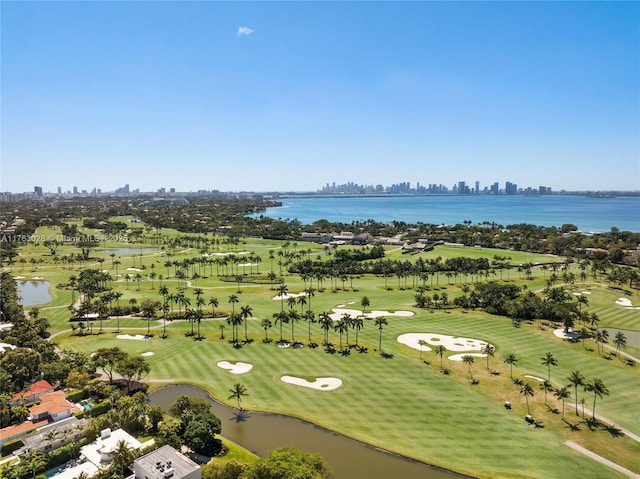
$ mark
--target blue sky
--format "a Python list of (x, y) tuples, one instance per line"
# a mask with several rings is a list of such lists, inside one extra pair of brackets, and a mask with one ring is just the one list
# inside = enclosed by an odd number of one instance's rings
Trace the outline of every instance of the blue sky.
[(2, 97), (0, 191), (32, 191), (35, 184), (51, 191), (70, 188), (112, 190), (127, 183), (144, 191), (173, 187), (179, 190), (315, 190), (328, 182), (388, 185), (405, 181), (451, 185), (461, 180), (484, 185), (511, 180), (521, 186), (549, 185), (556, 189), (640, 190), (640, 4), (636, 2), (477, 2), (187, 2), (1, 2)]

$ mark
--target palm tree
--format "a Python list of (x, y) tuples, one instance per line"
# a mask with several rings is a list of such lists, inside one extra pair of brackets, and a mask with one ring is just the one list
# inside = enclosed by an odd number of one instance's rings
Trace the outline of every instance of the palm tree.
[(239, 383), (235, 383), (230, 390), (231, 394), (228, 399), (236, 398), (238, 404), (238, 408), (242, 411), (243, 409), (241, 405), (241, 400), (242, 396), (248, 395), (247, 391), (245, 386)]
[(555, 357), (552, 352), (547, 352), (541, 359), (541, 364), (547, 366), (548, 370), (548, 376), (547, 381), (550, 382), (550, 370), (551, 366), (553, 366), (557, 367), (558, 365), (557, 359)]
[(528, 401), (528, 397), (532, 397), (534, 396), (534, 392), (532, 387), (531, 387), (529, 383), (524, 383), (526, 384), (523, 384), (520, 390), (520, 394), (523, 394), (525, 398), (527, 407), (527, 414), (530, 415), (530, 410)]
[(312, 343), (311, 328), (311, 323), (316, 321), (315, 320), (315, 314), (312, 310), (307, 310), (304, 314), (304, 318), (308, 323), (308, 339), (309, 343)]
[(287, 284), (282, 283), (278, 288), (278, 296), (280, 297), (281, 303), (281, 311), (284, 310), (284, 300), (287, 294), (288, 288)]
[(147, 318), (147, 336), (151, 335), (150, 334), (150, 321), (155, 315), (157, 310), (160, 305), (157, 301), (153, 301), (146, 299), (141, 303), (143, 316)]
[(252, 308), (248, 305), (244, 306), (242, 306), (241, 309), (240, 315), (244, 321), (245, 325), (245, 341), (249, 341), (248, 340), (247, 328), (248, 318), (253, 316), (252, 312)]
[(333, 325), (333, 320), (327, 312), (320, 313), (318, 321), (321, 327), (324, 331), (324, 343), (328, 345), (328, 333)]
[(482, 347), (481, 352), (486, 355), (486, 365), (488, 371), (489, 369), (489, 358), (495, 356), (495, 348), (492, 344), (487, 343)]
[(115, 466), (118, 470), (120, 474), (120, 477), (124, 477), (124, 469), (130, 466), (134, 459), (134, 455), (133, 451), (129, 447), (127, 441), (121, 440), (117, 442), (116, 447), (113, 453), (112, 467)]
[(45, 467), (47, 463), (42, 453), (37, 450), (33, 449), (29, 449), (28, 452), (21, 457), (21, 461), (23, 461), (27, 464), (29, 469), (32, 473), (32, 479), (35, 479), (36, 473), (39, 470)]
[(434, 353), (440, 356), (440, 368), (442, 371), (443, 367), (443, 362), (442, 364), (443, 358), (443, 354), (445, 353), (446, 349), (443, 345), (439, 345), (434, 349)]
[(362, 309), (363, 314), (365, 313), (366, 309), (370, 304), (370, 301), (368, 297), (367, 296), (363, 296), (360, 302)]
[(347, 347), (349, 344), (349, 336), (348, 338), (349, 328), (351, 327), (353, 319), (351, 315), (347, 313), (344, 313), (341, 318), (345, 323), (347, 327), (346, 330), (346, 337)]
[(283, 340), (283, 331), (282, 333), (283, 324), (287, 322), (288, 321), (288, 317), (287, 313), (283, 310), (281, 311), (273, 314), (273, 316), (275, 323), (279, 323), (280, 325), (280, 337), (279, 341), (282, 342)]
[(504, 362), (505, 363), (510, 365), (510, 376), (512, 380), (513, 378), (512, 371), (513, 365), (517, 365), (518, 359), (515, 354), (511, 353), (505, 357)]
[(578, 405), (578, 386), (584, 385), (585, 378), (580, 372), (576, 370), (577, 371), (572, 371), (567, 379), (569, 380), (570, 384), (574, 386), (575, 392), (575, 403), (576, 415), (579, 416)]
[(463, 363), (468, 365), (470, 377), (471, 382), (473, 382), (473, 378), (472, 373), (471, 366), (474, 362), (474, 357), (469, 355), (466, 355), (462, 357), (462, 359)]
[(48, 449), (51, 449), (52, 444), (58, 439), (60, 432), (61, 431), (56, 430), (52, 430), (47, 432), (43, 435), (43, 437), (48, 443)]
[(212, 306), (212, 317), (215, 318), (215, 308), (219, 306), (219, 302), (217, 298), (213, 297), (212, 296), (209, 300), (208, 304), (211, 306)]
[(577, 296), (576, 300), (578, 304), (578, 308), (580, 312), (583, 305), (586, 307), (589, 305), (589, 301), (587, 297), (581, 294), (582, 295)]
[(292, 309), (286, 313), (288, 321), (291, 323), (292, 341), (293, 342), (295, 342), (295, 337), (294, 333), (295, 325), (300, 319), (300, 315), (299, 314), (296, 310)]
[(595, 419), (595, 413), (596, 401), (597, 397), (603, 398), (604, 395), (609, 395), (609, 391), (602, 381), (602, 380), (598, 378), (594, 378), (592, 381), (584, 383), (584, 390), (588, 392), (594, 392), (594, 399), (592, 413), (592, 419), (596, 420)]
[(382, 353), (381, 340), (382, 342), (382, 331), (384, 326), (389, 324), (388, 323), (385, 317), (381, 316), (377, 317), (374, 324), (379, 330), (379, 348)]
[(548, 392), (552, 392), (554, 390), (553, 387), (550, 382), (546, 381), (541, 382), (539, 386), (542, 391), (544, 391), (544, 404), (547, 405), (547, 394)]
[(204, 317), (204, 312), (200, 309), (195, 309), (197, 310), (193, 311), (192, 316), (193, 321), (197, 323), (197, 335), (195, 339), (200, 340), (204, 339), (200, 332), (200, 326), (201, 322)]
[(356, 339), (355, 346), (358, 347), (358, 340), (359, 332), (362, 328), (363, 329), (364, 324), (363, 317), (359, 316), (355, 318), (352, 318), (350, 322), (352, 328), (353, 327), (356, 331)]
[(228, 302), (232, 304), (232, 316), (235, 312), (235, 304), (239, 302), (238, 296), (235, 294), (231, 294), (229, 297)]
[(348, 321), (343, 317), (335, 324), (334, 329), (334, 330), (339, 332), (340, 338), (340, 347), (342, 350), (342, 337), (344, 332), (347, 331), (348, 333), (349, 324), (348, 326)]
[[(571, 398), (570, 397), (570, 392), (567, 386), (564, 386), (560, 388), (555, 390), (554, 394), (556, 397), (562, 401), (562, 418), (564, 421), (565, 399)], [(577, 408), (576, 411), (577, 413)]]
[(418, 344), (420, 347), (420, 359), (422, 359), (423, 352), (423, 348), (427, 346), (428, 346), (428, 344), (425, 340), (421, 339), (419, 341), (418, 339)]
[(616, 346), (616, 355), (619, 356), (620, 352), (620, 348), (626, 346), (627, 342), (626, 337), (621, 331), (618, 331), (615, 336), (614, 341), (614, 342)]
[(300, 305), (301, 309), (300, 314), (303, 314), (304, 312), (304, 307), (307, 303), (307, 298), (304, 296), (299, 296), (297, 299), (297, 303)]
[(311, 298), (315, 296), (315, 290), (311, 287), (308, 288), (304, 290), (307, 296), (308, 302), (308, 310), (311, 310)]
[(269, 341), (268, 336), (268, 329), (272, 327), (272, 323), (268, 318), (267, 320), (266, 318), (261, 321), (261, 327), (264, 329), (265, 333), (265, 342), (267, 342)]

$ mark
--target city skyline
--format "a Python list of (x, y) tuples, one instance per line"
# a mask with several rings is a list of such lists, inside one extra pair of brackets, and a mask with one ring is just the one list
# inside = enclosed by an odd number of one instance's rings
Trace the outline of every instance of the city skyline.
[(144, 192), (169, 184), (178, 191), (312, 191), (336, 178), (356, 179), (365, 184), (386, 184), (406, 178), (428, 185), (430, 177), (450, 188), (463, 176), (490, 186), (497, 175), (521, 186), (558, 185), (568, 191), (636, 191), (640, 189), (640, 58), (640, 4), (629, 2), (567, 3), (455, 3), (451, 2), (331, 3), (5, 2), (2, 6), (2, 133), (0, 191), (33, 191), (34, 184), (54, 193), (59, 185), (100, 185), (103, 191), (113, 191), (128, 181)]
[(97, 186), (85, 188), (75, 185), (70, 188), (58, 186), (53, 190), (47, 190), (37, 185), (30, 191), (21, 192), (15, 191), (0, 191), (0, 201), (28, 199), (46, 197), (76, 197), (126, 195), (130, 196), (143, 195), (147, 196), (231, 194), (264, 194), (285, 195), (292, 194), (323, 195), (342, 194), (351, 195), (399, 194), (430, 195), (508, 195), (533, 194), (538, 195), (561, 194), (606, 194), (635, 195), (640, 194), (640, 190), (568, 190), (561, 187), (556, 189), (548, 185), (522, 185), (509, 181), (495, 181), (484, 186), (480, 181), (469, 182), (460, 180), (452, 185), (437, 183), (422, 184), (418, 182), (405, 181), (384, 185), (359, 184), (355, 182), (338, 183), (334, 181), (311, 190), (237, 190), (197, 189), (180, 190), (174, 187), (161, 186), (147, 190), (126, 184), (112, 190), (104, 190)]

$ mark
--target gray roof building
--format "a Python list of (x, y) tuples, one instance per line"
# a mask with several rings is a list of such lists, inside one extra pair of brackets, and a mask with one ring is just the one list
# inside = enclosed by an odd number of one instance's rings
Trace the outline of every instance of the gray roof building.
[(201, 479), (201, 467), (169, 445), (165, 445), (139, 458), (134, 461), (134, 471), (135, 479)]

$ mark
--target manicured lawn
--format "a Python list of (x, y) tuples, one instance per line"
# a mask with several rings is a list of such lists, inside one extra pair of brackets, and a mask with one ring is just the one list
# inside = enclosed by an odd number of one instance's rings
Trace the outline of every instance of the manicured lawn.
[[(580, 423), (581, 431), (571, 431), (559, 416), (548, 410), (537, 381), (524, 375), (546, 378), (547, 370), (540, 357), (551, 351), (559, 362), (550, 372), (553, 387), (565, 386), (570, 372), (578, 369), (588, 378), (601, 378), (611, 392), (595, 406), (598, 413), (639, 434), (637, 415), (639, 367), (626, 366), (619, 360), (600, 357), (593, 342), (569, 343), (556, 338), (551, 330), (524, 323), (515, 329), (509, 319), (476, 312), (418, 310), (413, 306), (416, 290), (390, 276), (387, 290), (383, 277), (368, 276), (355, 278), (334, 283), (338, 290), (332, 293), (329, 278), (324, 281), (325, 292), (316, 291), (309, 300), (311, 309), (317, 314), (341, 306), (361, 310), (360, 301), (365, 294), (371, 302), (367, 310), (414, 311), (414, 317), (386, 316), (388, 323), (382, 331), (383, 350), (394, 357), (384, 360), (377, 351), (380, 331), (367, 319), (358, 341), (369, 349), (365, 355), (353, 349), (347, 357), (317, 349), (279, 349), (275, 343), (264, 344), (260, 320), (271, 317), (282, 307), (269, 285), (241, 284), (221, 282), (216, 276), (216, 264), (203, 267), (203, 278), (191, 279), (185, 291), (195, 309), (194, 287), (202, 288), (206, 314), (211, 314), (210, 297), (220, 301), (216, 311), (230, 312), (229, 295), (238, 295), (236, 309), (249, 304), (254, 312), (247, 325), (252, 342), (237, 350), (227, 342), (232, 328), (222, 319), (205, 319), (201, 325), (204, 341), (184, 337), (192, 326), (183, 320), (168, 323), (169, 338), (161, 340), (162, 320), (152, 321), (154, 337), (147, 341), (119, 340), (111, 328), (99, 335), (71, 336), (68, 322), (72, 291), (52, 288), (53, 301), (41, 308), (41, 315), (49, 318), (59, 346), (89, 353), (101, 347), (119, 346), (132, 354), (155, 353), (147, 358), (151, 368), (150, 381), (184, 381), (201, 386), (225, 403), (231, 384), (240, 381), (250, 393), (242, 403), (247, 408), (296, 416), (404, 455), (480, 477), (559, 477), (615, 477), (623, 477), (562, 444), (569, 439), (628, 468), (640, 470), (640, 445), (626, 437), (615, 437), (604, 430), (592, 431)], [(453, 335), (486, 340), (497, 348), (489, 367), (500, 375), (489, 374), (484, 358), (476, 358), (471, 371), (480, 384), (470, 386), (467, 365), (445, 359), (450, 375), (440, 373), (438, 355), (426, 350), (420, 360), (419, 351), (397, 343), (398, 334), (422, 332)], [(176, 279), (173, 266), (164, 263), (201, 256), (196, 248), (171, 253), (159, 251), (134, 257), (120, 256), (119, 275), (134, 267), (144, 269), (141, 283), (120, 278), (111, 285), (122, 293), (121, 304), (148, 298), (161, 301), (158, 278), (151, 282), (149, 272), (163, 275), (162, 283), (175, 293), (183, 282)], [(639, 330), (640, 310), (627, 310), (614, 304), (620, 293), (589, 283), (574, 285), (575, 292), (589, 291), (587, 311), (599, 314), (600, 326)], [(438, 248), (424, 256), (511, 256), (514, 265), (524, 262), (540, 263), (560, 260), (549, 256), (475, 248)], [(513, 352), (519, 359), (513, 375), (530, 383), (536, 395), (529, 400), (532, 415), (546, 427), (534, 429), (523, 420), (527, 408), (518, 387), (512, 383), (504, 357)], [(14, 275), (41, 276), (55, 284), (67, 282), (70, 276), (79, 274), (78, 264), (71, 269), (44, 263), (33, 272), (28, 264), (14, 267)], [(333, 391), (318, 391), (281, 382), (281, 375), (341, 378), (343, 386)], [(269, 250), (278, 251), (281, 243), (249, 239), (235, 251), (252, 251), (261, 256), (260, 274), (270, 271)], [(446, 292), (450, 299), (462, 294), (460, 287), (464, 279), (439, 276), (429, 294)], [(509, 273), (509, 280), (535, 291), (543, 288), (549, 273), (534, 267), (534, 279), (526, 282), (514, 268)], [(249, 373), (237, 377), (215, 365), (220, 360), (249, 362), (255, 366)], [(121, 318), (120, 327), (130, 334), (144, 334), (148, 325), (145, 319)], [(309, 286), (298, 275), (282, 274), (289, 293), (299, 293)], [(115, 277), (113, 259), (105, 254), (105, 261), (82, 265), (107, 270)], [(308, 325), (303, 320), (295, 325), (295, 338), (306, 343)], [(298, 249), (310, 249), (322, 259), (326, 256), (321, 245), (299, 243)], [(565, 406), (565, 419), (577, 425), (572, 397)], [(43, 247), (27, 246), (24, 253), (36, 257), (48, 252)], [(312, 324), (313, 339), (321, 344), (324, 331)], [(551, 408), (562, 408), (551, 392), (546, 400)], [(420, 256), (392, 253), (398, 259), (414, 261)], [(270, 338), (279, 338), (279, 324), (269, 330)], [(291, 324), (283, 325), (283, 337), (291, 338)], [(330, 339), (337, 347), (340, 335), (331, 330)], [(102, 327), (116, 328), (116, 319), (108, 319)], [(588, 409), (593, 405), (593, 394), (585, 396)], [(278, 256), (274, 255), (274, 271), (279, 273)], [(512, 411), (502, 407), (505, 400), (512, 402)], [(355, 330), (349, 331), (349, 343), (355, 342)], [(220, 325), (224, 325), (225, 340), (220, 340)], [(244, 339), (244, 326), (239, 327), (239, 337)], [(640, 304), (637, 293), (628, 298)], [(99, 328), (99, 321), (93, 321), (94, 334)], [(298, 311), (310, 305), (295, 304)]]
[[(570, 345), (532, 327), (514, 329), (510, 323), (482, 315), (434, 314), (423, 313), (413, 318), (390, 318), (388, 327), (383, 332), (383, 348), (395, 356), (386, 360), (373, 351), (377, 347), (378, 332), (369, 321), (360, 335), (361, 342), (369, 347), (369, 354), (353, 353), (348, 357), (327, 354), (320, 349), (278, 349), (274, 343), (262, 344), (258, 318), (250, 321), (249, 331), (255, 342), (236, 350), (227, 342), (218, 339), (221, 320), (208, 320), (201, 327), (206, 340), (197, 342), (183, 336), (191, 328), (184, 322), (171, 324), (169, 339), (155, 337), (148, 341), (115, 340), (113, 333), (80, 338), (60, 337), (60, 344), (89, 352), (99, 347), (118, 345), (133, 354), (151, 351), (157, 353), (148, 358), (152, 368), (151, 378), (159, 380), (183, 379), (207, 389), (224, 402), (229, 386), (239, 379), (251, 393), (245, 400), (245, 407), (288, 414), (304, 418), (384, 448), (442, 466), (455, 464), (458, 470), (484, 477), (499, 477), (524, 469), (531, 477), (552, 477), (557, 464), (564, 464), (569, 478), (572, 471), (591, 470), (595, 477), (615, 477), (592, 461), (562, 446), (564, 440), (571, 439), (630, 467), (637, 466), (638, 445), (627, 438), (614, 439), (618, 446), (611, 453), (605, 445), (612, 440), (607, 433), (571, 432), (563, 426), (558, 416), (547, 411), (535, 380), (531, 380), (536, 396), (530, 400), (533, 416), (547, 425), (544, 429), (534, 429), (524, 422), (525, 407), (523, 399), (508, 377), (508, 370), (501, 359), (511, 351), (521, 358), (515, 372), (518, 377), (528, 374), (546, 378), (546, 368), (540, 364), (540, 355), (552, 350), (560, 364), (552, 372), (552, 383), (562, 385), (572, 369), (579, 369), (588, 377), (602, 377), (612, 394), (597, 404), (598, 412), (632, 429), (636, 421), (634, 405), (637, 398), (632, 385), (638, 381), (637, 371), (600, 359), (577, 344)], [(395, 337), (404, 332), (437, 332), (489, 340), (499, 350), (489, 365), (501, 372), (500, 376), (489, 375), (481, 358), (473, 365), (474, 375), (481, 382), (476, 386), (469, 386), (466, 366), (445, 360), (452, 373), (446, 377), (438, 371), (438, 358), (431, 352), (425, 352), (422, 358), (432, 363), (427, 365), (417, 359), (420, 352), (395, 343)], [(317, 391), (283, 383), (279, 379), (283, 374), (303, 376), (329, 376), (341, 378), (344, 386), (332, 392)], [(255, 366), (250, 373), (237, 377), (215, 366), (220, 360), (249, 362)], [(568, 404), (565, 412), (568, 420), (578, 422)], [(514, 410), (508, 411), (501, 406), (504, 400), (511, 401)], [(549, 403), (559, 408), (559, 403), (550, 396)], [(302, 333), (307, 329), (302, 323), (297, 329)], [(320, 332), (316, 325), (314, 335), (319, 338)], [(336, 333), (331, 338), (337, 343)]]

